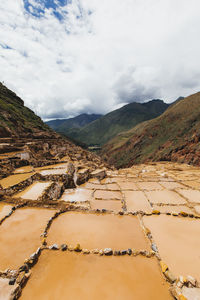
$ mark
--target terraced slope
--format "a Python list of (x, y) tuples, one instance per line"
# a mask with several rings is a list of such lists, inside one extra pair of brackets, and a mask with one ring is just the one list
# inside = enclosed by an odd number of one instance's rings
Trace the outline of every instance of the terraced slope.
[(87, 125), (79, 130), (75, 131), (71, 134), (68, 133), (69, 136), (78, 141), (84, 143), (88, 145), (103, 145), (119, 133), (128, 130), (139, 123), (156, 117), (163, 113), (167, 109), (169, 105), (165, 103), (161, 100), (153, 100), (146, 103), (131, 103), (126, 105), (121, 108), (111, 112), (91, 123)]
[(155, 119), (141, 123), (132, 129), (117, 136), (104, 146), (102, 153), (103, 156), (108, 162), (113, 164), (117, 167), (126, 167), (138, 163), (150, 161), (175, 161), (188, 163), (196, 165), (200, 164), (200, 94), (200, 92), (178, 101), (171, 106), (160, 116)]
[(51, 129), (46, 125), (43, 122), (40, 117), (36, 116), (33, 111), (28, 108), (24, 106), (24, 103), (22, 99), (18, 97), (15, 93), (10, 90), (1, 83), (0, 84), (0, 137), (9, 137), (13, 136), (20, 137), (30, 137), (34, 136), (36, 137), (41, 135), (46, 136), (55, 135)]

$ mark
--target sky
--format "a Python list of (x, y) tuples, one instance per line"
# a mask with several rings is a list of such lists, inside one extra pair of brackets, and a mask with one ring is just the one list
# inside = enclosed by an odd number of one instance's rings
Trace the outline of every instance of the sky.
[(187, 96), (200, 90), (200, 0), (70, 0), (7, 0), (0, 2), (0, 81), (15, 92), (24, 100), (25, 104), (45, 120), (57, 118), (66, 118), (78, 115), (82, 113), (96, 113), (104, 114), (131, 102), (143, 102), (153, 99), (161, 99), (169, 103), (181, 96)]

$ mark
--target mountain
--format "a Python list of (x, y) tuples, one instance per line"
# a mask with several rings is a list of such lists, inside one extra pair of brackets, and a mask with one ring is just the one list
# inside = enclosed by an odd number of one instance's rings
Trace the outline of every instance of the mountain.
[(116, 135), (121, 132), (129, 129), (141, 122), (157, 117), (161, 114), (167, 109), (169, 105), (165, 103), (161, 100), (153, 100), (146, 103), (138, 103), (134, 102), (126, 105), (118, 109), (107, 114), (78, 130), (74, 131), (72, 137), (78, 141), (82, 142), (88, 145), (103, 145)]
[(33, 136), (37, 137), (39, 135), (48, 136), (55, 135), (51, 129), (46, 125), (43, 122), (40, 117), (36, 116), (33, 111), (28, 108), (24, 106), (24, 103), (22, 99), (18, 97), (15, 93), (10, 90), (1, 83), (0, 84), (0, 138), (13, 136), (20, 137), (29, 137)]
[(96, 120), (102, 116), (103, 115), (97, 114), (82, 114), (73, 118), (65, 119), (58, 119), (45, 122), (50, 127), (58, 132), (62, 133), (67, 134), (68, 130), (69, 132), (72, 131), (68, 129), (80, 128), (83, 127), (88, 124)]
[(174, 103), (161, 115), (155, 119), (138, 124), (137, 126), (126, 132), (120, 134), (111, 140), (103, 147), (102, 154), (105, 160), (119, 168), (120, 167), (127, 167), (137, 163), (143, 163), (149, 161), (173, 161), (184, 162), (186, 163), (200, 165), (200, 92), (186, 98), (182, 98)]

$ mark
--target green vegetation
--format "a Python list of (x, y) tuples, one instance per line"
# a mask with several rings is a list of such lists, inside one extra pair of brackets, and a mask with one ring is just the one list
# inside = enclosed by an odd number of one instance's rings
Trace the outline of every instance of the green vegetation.
[(79, 130), (79, 129), (96, 120), (102, 116), (103, 115), (95, 114), (82, 114), (73, 118), (65, 119), (58, 119), (46, 122), (46, 124), (52, 128), (53, 129), (60, 133), (71, 136), (72, 138), (74, 137), (74, 133), (76, 134)]
[(17, 95), (0, 83), (0, 133), (1, 137), (9, 136), (14, 135), (18, 136), (19, 135), (24, 135), (30, 134), (37, 131), (50, 131), (49, 127), (43, 123), (40, 117), (36, 116), (33, 111), (28, 108), (24, 106), (24, 103)]
[(163, 113), (167, 109), (169, 105), (165, 103), (161, 100), (153, 100), (146, 103), (131, 103), (126, 105), (121, 108), (111, 112), (94, 121), (80, 129), (64, 131), (66, 135), (76, 140), (84, 143), (89, 146), (96, 145), (101, 146), (107, 142), (112, 138), (118, 134), (133, 127), (142, 122), (156, 117)]
[(199, 149), (200, 133), (200, 92), (184, 99), (182, 98), (174, 103), (160, 116), (152, 120), (147, 121), (140, 124), (128, 131), (120, 134), (108, 142), (102, 149), (102, 154), (107, 161), (113, 164), (117, 167), (124, 167), (139, 163), (150, 161), (154, 161), (171, 160), (197, 164), (200, 164), (200, 153)]

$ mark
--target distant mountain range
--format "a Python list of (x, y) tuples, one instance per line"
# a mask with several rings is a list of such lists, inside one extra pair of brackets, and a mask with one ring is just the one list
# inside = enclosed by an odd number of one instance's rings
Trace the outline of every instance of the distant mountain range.
[[(103, 145), (119, 133), (129, 129), (133, 127), (139, 123), (156, 117), (163, 113), (167, 109), (169, 105), (163, 102), (162, 100), (157, 99), (144, 103), (138, 103), (134, 102), (126, 105), (105, 115), (106, 116), (95, 115), (81, 115), (77, 117), (66, 120), (60, 120), (50, 121), (46, 123), (57, 131), (66, 135), (74, 139), (87, 145)], [(84, 121), (89, 123), (86, 125), (82, 122), (78, 122), (84, 117)], [(92, 116), (97, 119), (92, 121)]]
[(102, 154), (105, 160), (117, 167), (127, 167), (137, 163), (142, 163), (150, 161), (175, 161), (198, 165), (200, 165), (200, 92), (185, 98), (181, 97), (171, 105), (163, 114), (156, 118), (139, 124), (131, 129), (116, 136), (103, 147)]

